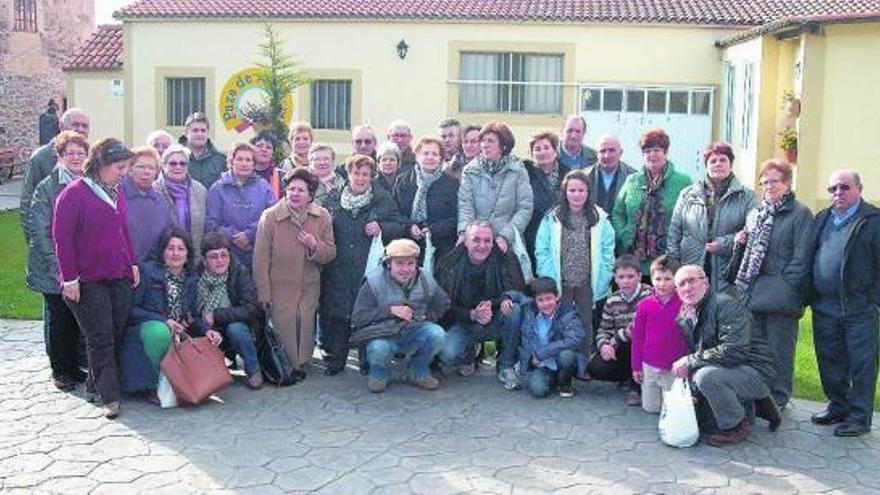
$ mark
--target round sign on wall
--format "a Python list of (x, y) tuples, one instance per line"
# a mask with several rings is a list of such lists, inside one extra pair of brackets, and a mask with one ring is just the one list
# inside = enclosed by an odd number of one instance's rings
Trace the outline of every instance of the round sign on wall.
[[(265, 70), (258, 67), (249, 67), (234, 73), (224, 85), (219, 101), (219, 113), (226, 129), (242, 132), (253, 125), (253, 115), (263, 112), (268, 113), (269, 95), (265, 88), (264, 76)], [(287, 94), (284, 98), (282, 104), (284, 121), (289, 123), (292, 118), (294, 105), (292, 94)]]

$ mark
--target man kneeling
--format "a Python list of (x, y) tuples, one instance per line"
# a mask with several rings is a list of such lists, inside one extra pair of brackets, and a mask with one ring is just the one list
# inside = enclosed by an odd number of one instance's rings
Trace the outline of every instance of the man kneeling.
[(743, 404), (755, 401), (757, 415), (769, 421), (771, 431), (776, 430), (781, 422), (779, 411), (770, 394), (769, 384), (775, 375), (775, 365), (765, 337), (756, 333), (750, 311), (733, 295), (725, 293), (716, 294), (709, 287), (707, 276), (702, 268), (696, 265), (685, 265), (676, 272), (674, 282), (682, 303), (678, 322), (691, 352), (673, 363), (672, 372), (676, 377), (686, 378), (692, 373), (695, 387), (706, 398), (717, 425), (721, 430), (710, 435), (706, 441), (711, 445), (718, 446), (738, 443), (747, 437), (750, 426)]
[(414, 241), (407, 239), (398, 239), (390, 242), (386, 248), (386, 258), (381, 269), (369, 273), (357, 296), (352, 315), (353, 333), (351, 339), (354, 344), (366, 343), (366, 359), (369, 364), (369, 390), (375, 393), (384, 392), (389, 378), (389, 362), (396, 353), (404, 353), (409, 359), (409, 379), (417, 386), (427, 390), (433, 390), (439, 387), (439, 381), (430, 374), (430, 364), (443, 346), (445, 334), (443, 328), (435, 323), (450, 308), (450, 300), (446, 293), (436, 282), (431, 274), (424, 271), (416, 265), (421, 250)]
[(556, 283), (550, 277), (541, 277), (534, 280), (530, 285), (534, 300), (523, 307), (519, 361), (520, 376), (527, 376), (525, 381), (532, 396), (539, 398), (547, 397), (554, 388), (558, 389), (560, 397), (568, 398), (574, 395), (572, 379), (577, 369), (577, 354), (585, 335), (582, 322), (574, 305), (570, 302), (560, 300)]

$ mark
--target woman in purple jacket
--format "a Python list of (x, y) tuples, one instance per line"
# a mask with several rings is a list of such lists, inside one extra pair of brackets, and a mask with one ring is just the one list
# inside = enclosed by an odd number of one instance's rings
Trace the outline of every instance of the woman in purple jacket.
[(256, 149), (248, 143), (238, 143), (231, 148), (227, 156), (229, 170), (223, 173), (218, 181), (212, 185), (208, 193), (207, 204), (206, 232), (220, 232), (232, 241), (231, 250), (236, 259), (251, 271), (252, 256), (258, 222), (263, 211), (276, 203), (277, 199), (269, 184), (254, 172), (255, 166)]
[(97, 142), (83, 168), (84, 177), (73, 180), (60, 194), (56, 203), (52, 230), (63, 296), (74, 315), (85, 337), (89, 372), (86, 384), (86, 399), (93, 402), (99, 398), (107, 418), (115, 418), (120, 412), (120, 399), (117, 369), (117, 349), (125, 328), (133, 285), (137, 285), (139, 277), (126, 224), (127, 210), (124, 196), (117, 188), (134, 154), (119, 140), (107, 138)]

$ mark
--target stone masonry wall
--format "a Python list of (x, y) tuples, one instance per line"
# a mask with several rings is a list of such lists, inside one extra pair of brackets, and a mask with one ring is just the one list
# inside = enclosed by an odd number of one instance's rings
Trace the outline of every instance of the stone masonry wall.
[(83, 43), (95, 28), (94, 0), (37, 0), (37, 23), (38, 33), (23, 33), (13, 32), (14, 21), (13, 2), (1, 2), (0, 7), (0, 146), (15, 145), (20, 149), (20, 160), (25, 160), (38, 145), (38, 127), (39, 115), (45, 110), (49, 99), (53, 97), (59, 106), (63, 105), (65, 89), (65, 78), (62, 69), (63, 64)]

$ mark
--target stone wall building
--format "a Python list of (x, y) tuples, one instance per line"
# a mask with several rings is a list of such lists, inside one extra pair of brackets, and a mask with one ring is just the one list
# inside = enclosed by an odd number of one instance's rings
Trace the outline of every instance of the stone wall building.
[(15, 145), (20, 148), (20, 158), (24, 159), (37, 147), (39, 115), (46, 110), (49, 99), (53, 98), (63, 112), (66, 99), (65, 79), (62, 69), (63, 64), (80, 46), (93, 30), (95, 25), (94, 0), (9, 0), (0, 2), (0, 107), (0, 146)]

